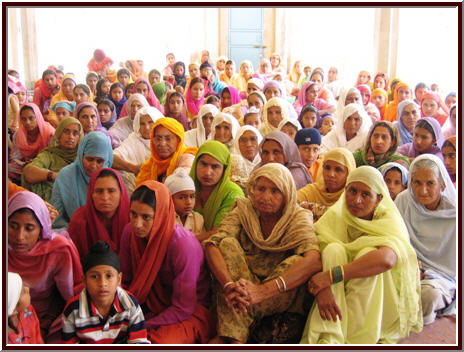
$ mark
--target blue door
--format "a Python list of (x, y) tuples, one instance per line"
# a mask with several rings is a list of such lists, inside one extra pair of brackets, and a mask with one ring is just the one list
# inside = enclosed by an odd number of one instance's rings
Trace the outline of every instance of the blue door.
[(259, 67), (259, 64), (263, 56), (263, 8), (229, 8), (229, 57), (237, 64), (237, 71), (241, 62), (246, 59), (252, 61), (254, 70), (257, 71)]

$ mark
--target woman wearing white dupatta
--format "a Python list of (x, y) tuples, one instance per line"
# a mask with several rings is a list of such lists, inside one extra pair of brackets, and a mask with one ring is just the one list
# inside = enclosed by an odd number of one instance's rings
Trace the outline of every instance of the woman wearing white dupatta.
[(421, 263), (421, 274), (422, 304), (424, 316), (424, 324), (431, 324), (435, 319), (436, 315), (456, 315), (456, 195), (454, 186), (441, 160), (433, 154), (422, 154), (416, 158), (410, 166), (409, 173), (408, 188), (397, 196), (395, 202), (406, 223), (409, 233), (411, 243), (414, 248)]
[(234, 151), (231, 155), (231, 164), (230, 179), (241, 187), (245, 192), (249, 177), (255, 166), (261, 162), (261, 158), (259, 154), (259, 145), (262, 141), (262, 137), (259, 131), (255, 127), (248, 125), (244, 125), (238, 131), (235, 140)]
[[(203, 117), (208, 118), (207, 114), (211, 114), (213, 121), (215, 116), (219, 113), (219, 109), (215, 106), (211, 104), (203, 104), (200, 109), (196, 119), (197, 127), (185, 132), (185, 137), (184, 144), (188, 147), (196, 147), (198, 148), (207, 140), (211, 130), (207, 131), (205, 127)], [(212, 123), (211, 120), (210, 127)]]
[(364, 146), (372, 121), (364, 109), (363, 105), (356, 103), (352, 103), (345, 106), (343, 113), (342, 120), (337, 121), (335, 128), (322, 138), (320, 155), (336, 147), (343, 147), (353, 152), (359, 150)]
[[(141, 165), (151, 156), (150, 147), (150, 135), (151, 127), (156, 120), (163, 117), (162, 113), (157, 109), (149, 105), (138, 110), (133, 121), (133, 132), (125, 139), (119, 147), (114, 150), (114, 159), (113, 168), (119, 169), (128, 193), (130, 196), (135, 188), (135, 180)], [(144, 121), (141, 127), (141, 117), (148, 116), (152, 121)]]
[(222, 143), (228, 147), (230, 153), (234, 153), (234, 144), (238, 129), (241, 128), (237, 120), (233, 115), (223, 112), (219, 112), (214, 118), (211, 128), (211, 132), (208, 138), (210, 140), (216, 140)]

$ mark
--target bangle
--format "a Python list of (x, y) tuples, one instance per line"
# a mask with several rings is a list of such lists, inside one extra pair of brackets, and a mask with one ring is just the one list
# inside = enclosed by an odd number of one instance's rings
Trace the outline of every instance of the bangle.
[(283, 292), (277, 279), (275, 279), (275, 282), (277, 286), (279, 292)]
[(344, 275), (343, 270), (341, 266), (336, 266), (331, 269), (332, 279), (333, 277), (333, 283), (337, 283), (343, 281), (344, 279)]
[(226, 283), (223, 285), (223, 290), (224, 290), (229, 286), (235, 283), (232, 281), (230, 281)]
[(50, 182), (54, 180), (52, 178), (54, 173), (51, 171), (49, 171), (47, 175), (47, 181), (51, 181)]
[(277, 277), (280, 279), (283, 285), (283, 292), (286, 292), (287, 290), (286, 283), (282, 277), (282, 276)]
[(332, 273), (332, 270), (329, 270), (330, 281), (330, 285), (331, 284), (335, 283), (333, 281)]

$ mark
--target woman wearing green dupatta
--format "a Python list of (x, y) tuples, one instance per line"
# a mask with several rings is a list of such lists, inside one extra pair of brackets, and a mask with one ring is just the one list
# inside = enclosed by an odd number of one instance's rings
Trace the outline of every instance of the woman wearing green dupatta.
[(377, 121), (371, 128), (367, 137), (364, 149), (353, 152), (357, 167), (364, 165), (368, 165), (377, 168), (389, 162), (395, 162), (399, 163), (407, 168), (409, 167), (409, 159), (406, 157), (396, 152), (400, 141), (398, 129), (388, 121)]
[(195, 210), (203, 215), (206, 232), (197, 236), (200, 241), (207, 239), (215, 232), (225, 217), (232, 209), (236, 198), (245, 196), (240, 187), (230, 180), (229, 176), (231, 165), (231, 158), (229, 150), (223, 143), (211, 140), (202, 144), (197, 153), (191, 169), (190, 175), (194, 181), (196, 189), (196, 195)]
[(421, 331), (423, 325), (420, 292), (419, 270), (416, 254), (409, 241), (408, 230), (398, 210), (389, 195), (388, 189), (379, 171), (369, 166), (361, 166), (350, 173), (345, 191), (340, 198), (319, 220), (315, 225), (322, 255), (323, 271), (313, 276), (308, 283), (309, 292), (315, 296), (316, 300), (309, 315), (301, 343), (357, 344), (394, 343), (411, 333)]
[(83, 135), (83, 130), (80, 122), (72, 116), (64, 119), (59, 123), (54, 135), (47, 148), (41, 151), (24, 169), (21, 180), (22, 186), (37, 194), (46, 201), (50, 200), (54, 181), (59, 171), (64, 167), (73, 162), (76, 157), (78, 145)]

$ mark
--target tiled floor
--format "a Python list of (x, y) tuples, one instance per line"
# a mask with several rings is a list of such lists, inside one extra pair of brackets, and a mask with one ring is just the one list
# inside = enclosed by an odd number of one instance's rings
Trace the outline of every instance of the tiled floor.
[(433, 323), (424, 327), (422, 333), (413, 333), (407, 338), (399, 342), (401, 344), (457, 344), (456, 327), (456, 317), (440, 317)]

